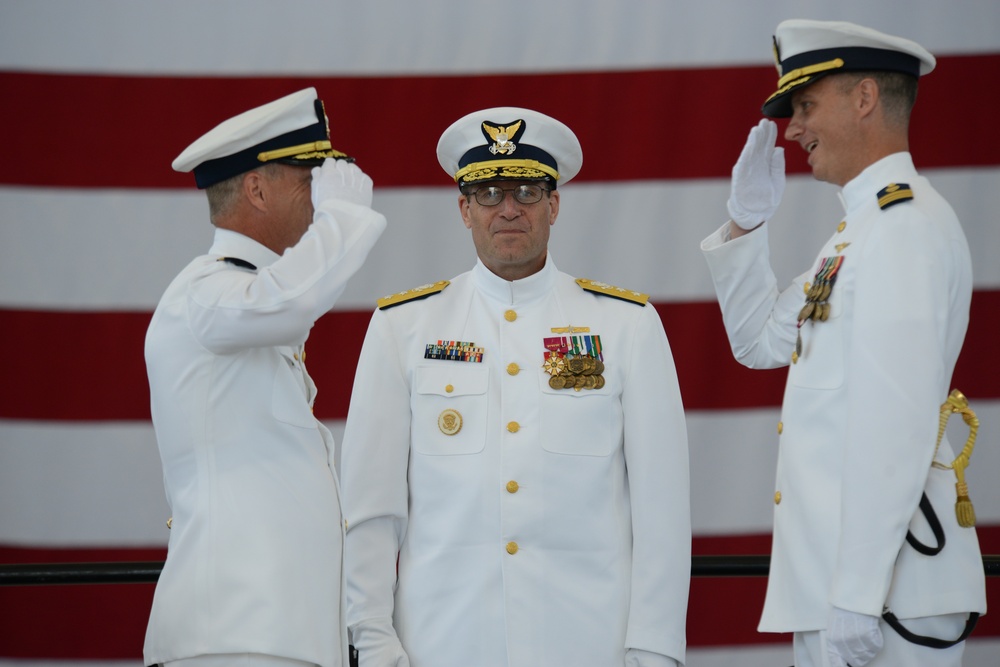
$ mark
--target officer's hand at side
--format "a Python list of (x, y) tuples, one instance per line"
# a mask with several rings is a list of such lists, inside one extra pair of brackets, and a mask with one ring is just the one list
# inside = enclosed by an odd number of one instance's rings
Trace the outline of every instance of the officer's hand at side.
[(311, 195), (314, 208), (319, 208), (323, 202), (332, 199), (351, 202), (367, 207), (371, 206), (373, 195), (373, 181), (356, 164), (343, 160), (327, 158), (321, 167), (312, 168), (312, 176)]
[(732, 171), (731, 194), (727, 202), (727, 208), (733, 222), (744, 230), (753, 229), (772, 217), (781, 200), (785, 185), (784, 148), (776, 147), (777, 127), (773, 121), (762, 119), (750, 132), (746, 143)]
[(883, 639), (878, 617), (847, 611), (833, 606), (828, 618), (827, 629), (827, 650), (830, 667), (862, 667), (872, 660), (883, 647)]

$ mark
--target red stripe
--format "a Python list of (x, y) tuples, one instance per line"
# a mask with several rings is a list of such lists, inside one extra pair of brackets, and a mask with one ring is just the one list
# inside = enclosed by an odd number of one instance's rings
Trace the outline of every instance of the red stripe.
[[(0, 72), (0, 86), (9, 100), (34, 100), (31, 104), (0, 105), (0, 126), (18, 129), (5, 137), (5, 153), (18, 158), (0, 161), (0, 183), (41, 186), (179, 188), (193, 187), (192, 177), (171, 171), (170, 162), (193, 140), (228, 116), (313, 84), (326, 102), (335, 147), (355, 155), (379, 186), (447, 185), (451, 183), (435, 161), (435, 146), (440, 133), (456, 118), (478, 108), (508, 105), (532, 107), (560, 118), (577, 132), (588, 156), (578, 179), (595, 181), (727, 177), (751, 126), (760, 118), (759, 105), (775, 85), (776, 73), (772, 66), (546, 74), (508, 74), (465, 76), (355, 77), (165, 77), (91, 76)], [(981, 85), (1000, 76), (1000, 53), (939, 58), (937, 71), (923, 80), (911, 130), (919, 167), (998, 165), (998, 155), (990, 141), (968, 139), (993, 136), (993, 110), (1000, 105), (1000, 88)], [(787, 152), (789, 172), (807, 172), (804, 154), (794, 147)], [(976, 103), (956, 112), (954, 91), (976, 91)]]
[[(149, 397), (143, 353), (144, 336), (151, 314), (0, 310), (0, 347), (18, 352), (4, 359), (0, 395), (0, 418), (43, 420), (149, 420)], [(656, 306), (671, 342), (685, 405), (690, 410), (730, 409), (779, 406), (786, 376), (784, 369), (765, 371), (745, 369), (732, 358), (718, 306), (713, 302), (660, 304)], [(371, 313), (356, 311), (335, 311), (321, 319), (312, 330), (308, 345), (310, 371), (320, 389), (315, 413), (322, 419), (345, 419), (357, 360)], [(952, 382), (974, 401), (1000, 398), (1000, 353), (994, 343), (1000, 324), (1000, 290), (973, 293), (970, 329)]]
[[(13, 658), (88, 659), (139, 659), (154, 588), (152, 584), (0, 587), (0, 657)], [(763, 603), (766, 581), (764, 577), (734, 578), (696, 578), (692, 580), (688, 616), (688, 642), (691, 647), (729, 646), (778, 642), (790, 643), (789, 635), (757, 633), (756, 626)], [(55, 563), (163, 561), (164, 549), (25, 549), (0, 546), (0, 563)], [(716, 555), (768, 554), (770, 547), (770, 535), (695, 537), (692, 551), (696, 555)], [(984, 553), (1000, 553), (1000, 525), (977, 527)], [(987, 615), (979, 622), (975, 637), (1000, 637), (1000, 615)], [(987, 593), (991, 600), (1000, 594), (1000, 578), (988, 578)]]

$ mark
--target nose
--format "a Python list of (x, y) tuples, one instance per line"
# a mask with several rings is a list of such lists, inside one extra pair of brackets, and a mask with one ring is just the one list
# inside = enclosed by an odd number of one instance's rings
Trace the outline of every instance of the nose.
[(520, 212), (520, 208), (521, 204), (515, 199), (513, 191), (504, 191), (504, 198), (499, 205), (502, 209), (502, 214), (506, 217), (516, 217)]
[(794, 114), (789, 120), (789, 121), (784, 134), (785, 139), (790, 142), (796, 142), (798, 138), (803, 132), (801, 125)]

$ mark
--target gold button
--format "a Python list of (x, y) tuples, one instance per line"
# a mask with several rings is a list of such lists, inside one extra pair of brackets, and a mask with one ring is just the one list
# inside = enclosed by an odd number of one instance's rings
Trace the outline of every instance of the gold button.
[(777, 431), (779, 435), (782, 434), (783, 430), (783, 422), (779, 421), (777, 427)]
[(454, 389), (453, 385), (449, 384), (445, 387), (446, 394), (447, 393), (451, 393), (455, 390)]
[(809, 282), (805, 282), (803, 288), (804, 293), (808, 294), (811, 287), (811, 283)]
[(507, 430), (511, 433), (515, 433), (519, 431), (520, 426), (516, 421), (512, 421), (507, 424)]
[(171, 517), (170, 516), (166, 522), (166, 525), (168, 529), (172, 529), (172, 524), (173, 518)]
[(517, 318), (517, 313), (513, 310), (507, 310), (504, 314), (505, 319), (509, 322), (514, 322)]
[(509, 375), (513, 376), (518, 374), (520, 369), (518, 363), (510, 363), (507, 367), (507, 371)]
[(776, 491), (774, 495), (774, 501), (775, 505), (780, 504), (782, 497), (780, 491)]
[(513, 541), (507, 543), (506, 548), (507, 553), (513, 555), (517, 553), (519, 549), (518, 544)]
[(507, 491), (512, 494), (516, 493), (519, 489), (519, 484), (515, 481), (512, 480), (507, 483), (506, 488)]
[(837, 233), (843, 232), (846, 227), (846, 221), (842, 221), (838, 224), (837, 229)]

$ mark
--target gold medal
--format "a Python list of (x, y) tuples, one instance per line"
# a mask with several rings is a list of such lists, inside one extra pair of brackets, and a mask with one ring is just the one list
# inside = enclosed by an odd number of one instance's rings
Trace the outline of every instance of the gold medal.
[(565, 378), (560, 375), (555, 375), (549, 378), (549, 386), (554, 389), (561, 389), (565, 387)]
[(816, 303), (812, 301), (808, 301), (803, 307), (800, 311), (798, 317), (798, 321), (804, 321), (812, 316), (814, 310), (816, 306)]

